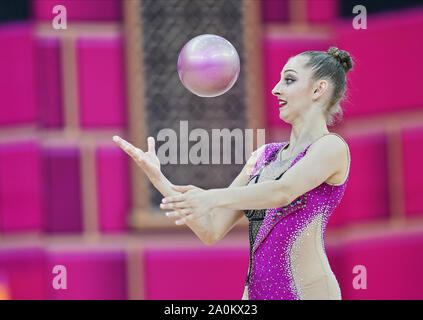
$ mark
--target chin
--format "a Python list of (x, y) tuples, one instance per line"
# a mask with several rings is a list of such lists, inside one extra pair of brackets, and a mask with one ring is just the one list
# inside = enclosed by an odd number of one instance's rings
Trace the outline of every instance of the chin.
[(284, 121), (286, 123), (291, 123), (285, 118), (287, 117), (285, 117), (280, 114), (279, 116), (280, 120)]
[(282, 113), (282, 111), (280, 111), (279, 116), (280, 119), (286, 123), (291, 124), (291, 122), (287, 116), (287, 115)]

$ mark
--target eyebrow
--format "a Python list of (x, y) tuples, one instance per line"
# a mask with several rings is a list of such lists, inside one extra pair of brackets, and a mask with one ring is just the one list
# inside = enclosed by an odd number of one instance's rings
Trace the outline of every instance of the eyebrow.
[[(289, 71), (294, 71), (292, 72), (298, 73), (294, 70), (292, 69), (288, 69), (284, 71), (285, 73)], [(282, 75), (282, 72), (281, 73)]]

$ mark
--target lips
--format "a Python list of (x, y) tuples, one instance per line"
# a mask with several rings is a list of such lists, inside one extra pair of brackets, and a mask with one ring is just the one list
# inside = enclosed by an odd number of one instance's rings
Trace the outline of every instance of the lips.
[(282, 99), (278, 99), (279, 105), (281, 107), (285, 106), (287, 103), (288, 102)]

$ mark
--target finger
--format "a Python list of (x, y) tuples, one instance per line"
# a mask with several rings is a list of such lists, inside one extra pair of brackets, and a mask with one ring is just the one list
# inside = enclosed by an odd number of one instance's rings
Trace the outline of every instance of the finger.
[(181, 219), (175, 221), (175, 224), (180, 225), (185, 224), (190, 221), (196, 218), (196, 216), (193, 212), (192, 214), (187, 215)]
[(192, 185), (179, 186), (177, 185), (172, 185), (171, 187), (175, 190), (179, 192), (185, 193), (186, 192), (192, 189), (194, 189), (196, 188)]
[(123, 139), (119, 137), (117, 138), (119, 139), (115, 140), (118, 144), (126, 153), (132, 157), (136, 157), (144, 153), (140, 150), (142, 149), (137, 148), (128, 142)]
[(182, 194), (178, 194), (178, 195), (162, 198), (162, 201), (161, 201), (163, 204), (179, 202), (187, 200), (186, 199), (186, 195)]
[(181, 225), (186, 223), (187, 221), (187, 217), (185, 217), (183, 218), (175, 221), (176, 226), (177, 225)]
[(177, 225), (180, 225), (185, 224), (185, 221), (186, 220), (183, 219), (175, 221), (176, 226)]
[(175, 211), (166, 212), (166, 216), (174, 218), (182, 218), (192, 213), (192, 210), (187, 208), (186, 209), (174, 210)]
[(113, 139), (123, 150), (135, 160), (138, 160), (139, 156), (143, 154), (143, 152), (141, 149), (137, 148), (128, 142), (121, 138), (117, 136), (114, 136)]
[(162, 209), (169, 210), (169, 209), (174, 210), (184, 209), (191, 208), (184, 202), (176, 202), (178, 203), (174, 203), (160, 204), (160, 208)]
[(148, 152), (156, 153), (155, 152), (155, 141), (153, 137), (148, 137), (147, 142), (148, 140)]

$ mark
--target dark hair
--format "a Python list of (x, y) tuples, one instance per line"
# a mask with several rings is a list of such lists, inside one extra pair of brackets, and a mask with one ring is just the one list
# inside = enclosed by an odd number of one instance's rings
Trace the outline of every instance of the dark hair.
[(349, 53), (343, 50), (340, 50), (335, 47), (331, 47), (326, 51), (307, 51), (299, 54), (299, 56), (307, 56), (309, 59), (305, 66), (307, 67), (311, 67), (313, 71), (312, 77), (316, 80), (324, 78), (329, 80), (333, 84), (334, 88), (328, 108), (325, 112), (328, 124), (332, 125), (337, 115), (342, 119), (343, 111), (339, 104), (346, 90), (346, 73), (353, 68), (353, 62)]

